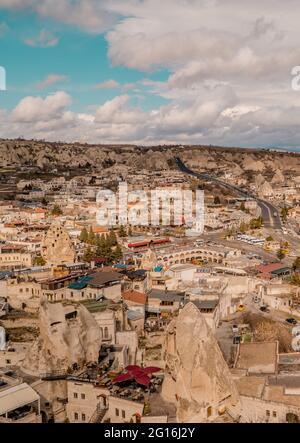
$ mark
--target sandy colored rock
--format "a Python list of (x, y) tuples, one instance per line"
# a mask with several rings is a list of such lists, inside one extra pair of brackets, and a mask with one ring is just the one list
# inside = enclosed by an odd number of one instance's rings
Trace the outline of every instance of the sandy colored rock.
[(75, 260), (75, 251), (67, 231), (59, 222), (54, 221), (47, 232), (42, 245), (42, 254), (48, 265), (49, 264), (57, 265), (65, 263), (73, 263)]
[[(98, 358), (102, 340), (101, 331), (95, 319), (83, 305), (64, 305), (60, 303), (51, 304), (44, 298), (40, 306), (39, 318), (40, 333), (39, 337), (33, 344), (25, 358), (23, 365), (23, 370), (28, 373), (37, 374), (41, 374), (56, 371), (65, 371), (75, 363), (81, 366), (89, 362), (98, 362)], [(68, 318), (72, 312), (74, 318)]]
[(164, 399), (175, 404), (177, 408), (177, 422), (203, 422), (213, 420), (226, 412), (237, 418), (239, 414), (239, 396), (230, 372), (212, 332), (198, 308), (192, 303), (188, 303), (180, 313), (177, 319), (172, 321), (167, 330), (165, 347), (166, 373), (162, 393)]

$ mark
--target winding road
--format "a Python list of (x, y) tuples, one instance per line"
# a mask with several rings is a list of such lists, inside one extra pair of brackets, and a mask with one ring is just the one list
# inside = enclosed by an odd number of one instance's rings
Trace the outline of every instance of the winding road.
[(179, 157), (176, 157), (175, 160), (178, 167), (182, 172), (192, 176), (194, 176), (203, 180), (206, 180), (214, 182), (219, 185), (235, 192), (244, 197), (250, 198), (255, 200), (261, 209), (261, 214), (266, 228), (271, 228), (277, 230), (281, 230), (282, 228), (280, 216), (276, 207), (272, 204), (255, 196), (243, 189), (239, 187), (225, 182), (217, 178), (210, 174), (206, 173), (200, 173), (193, 171), (186, 166)]

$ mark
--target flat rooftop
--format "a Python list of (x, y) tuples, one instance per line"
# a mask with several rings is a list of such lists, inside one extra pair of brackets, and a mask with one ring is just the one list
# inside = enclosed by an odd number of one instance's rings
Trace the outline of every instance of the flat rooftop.
[(272, 374), (276, 372), (277, 364), (277, 342), (266, 342), (262, 343), (246, 343), (240, 344), (237, 358), (235, 368), (240, 369), (244, 369), (250, 374)]
[(38, 401), (40, 397), (28, 384), (24, 383), (11, 387), (0, 392), (0, 415), (4, 414), (26, 405), (35, 401)]

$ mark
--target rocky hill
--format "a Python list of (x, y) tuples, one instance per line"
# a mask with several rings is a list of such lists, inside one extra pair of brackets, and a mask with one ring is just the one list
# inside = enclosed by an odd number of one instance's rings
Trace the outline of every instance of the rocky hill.
[(63, 170), (75, 168), (83, 169), (88, 168), (99, 172), (102, 168), (124, 172), (144, 169), (153, 171), (176, 168), (173, 158), (179, 155), (190, 167), (203, 171), (212, 171), (216, 174), (227, 172), (235, 176), (243, 176), (251, 181), (258, 174), (268, 178), (268, 181), (283, 182), (287, 178), (300, 175), (300, 154), (267, 150), (213, 147), (214, 146), (164, 146), (142, 147), (130, 145), (91, 145), (76, 143), (72, 144), (30, 140), (0, 140), (0, 167), (36, 167), (42, 172), (54, 169)]

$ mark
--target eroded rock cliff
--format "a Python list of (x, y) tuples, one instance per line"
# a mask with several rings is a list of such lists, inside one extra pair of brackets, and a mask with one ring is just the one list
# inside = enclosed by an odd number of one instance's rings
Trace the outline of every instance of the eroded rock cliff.
[(177, 408), (177, 422), (203, 422), (213, 420), (226, 412), (237, 418), (239, 414), (239, 396), (230, 372), (212, 332), (198, 308), (192, 303), (188, 303), (181, 312), (176, 320), (171, 321), (166, 333), (165, 353), (166, 363), (166, 372), (162, 390), (162, 394), (164, 399), (175, 404)]
[(40, 336), (33, 344), (24, 360), (23, 371), (37, 375), (57, 371), (66, 371), (76, 363), (78, 366), (82, 366), (86, 363), (91, 362), (98, 362), (98, 357), (102, 339), (100, 329), (94, 318), (84, 306), (80, 305), (64, 305), (60, 303), (53, 304), (44, 299), (42, 299), (39, 315), (40, 325)]

